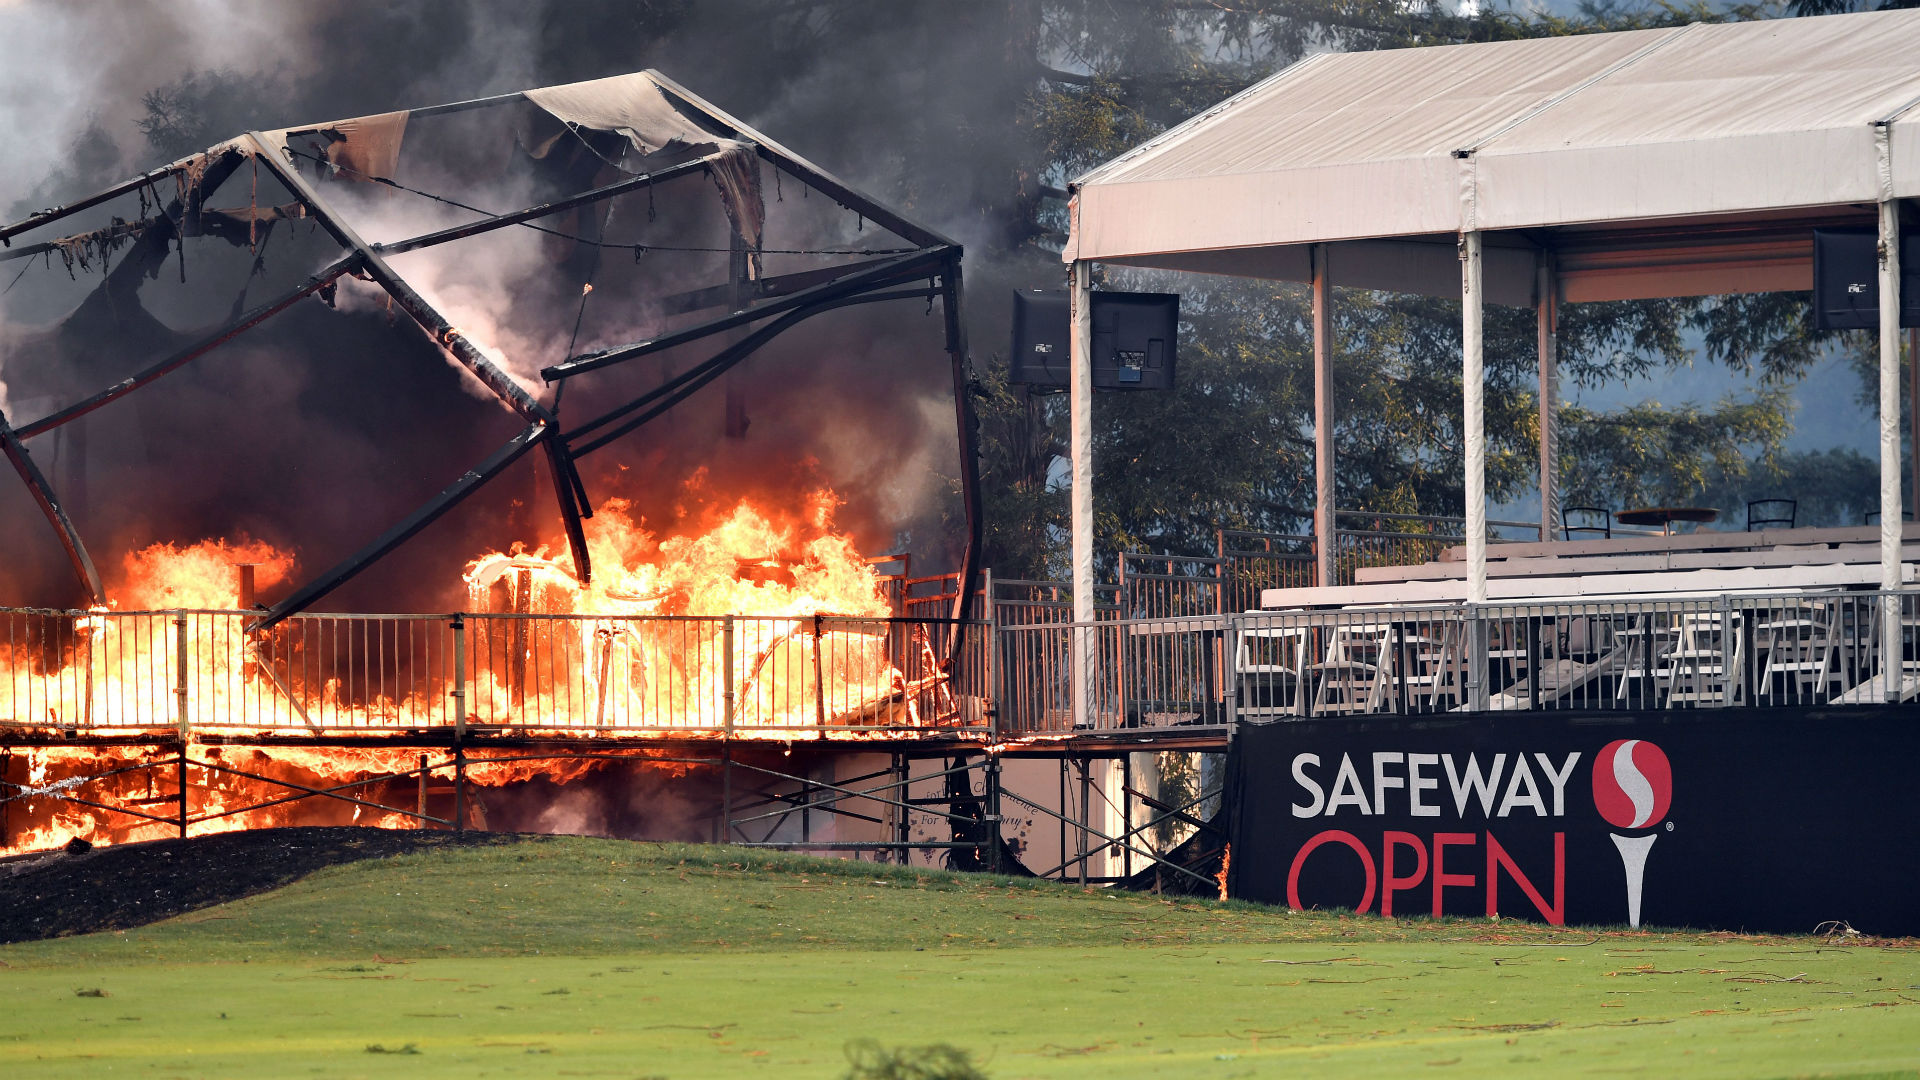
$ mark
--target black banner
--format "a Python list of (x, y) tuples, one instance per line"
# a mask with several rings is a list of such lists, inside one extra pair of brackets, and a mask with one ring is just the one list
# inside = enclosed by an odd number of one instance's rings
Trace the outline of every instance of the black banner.
[(1242, 726), (1232, 748), (1231, 896), (1305, 908), (1347, 908), (1390, 915), (1501, 915), (1559, 924), (1623, 924), (1807, 933), (1825, 920), (1840, 920), (1873, 935), (1920, 935), (1920, 707), (1745, 709), (1557, 717), (1549, 713), (1453, 718), (1331, 720)]

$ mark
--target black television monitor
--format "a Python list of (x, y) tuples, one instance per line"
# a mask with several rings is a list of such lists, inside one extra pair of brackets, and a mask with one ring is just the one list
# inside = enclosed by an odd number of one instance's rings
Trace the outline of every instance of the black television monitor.
[[(1093, 387), (1110, 390), (1172, 390), (1177, 359), (1178, 294), (1096, 291), (1091, 298)], [(1066, 292), (1033, 290), (1015, 292), (1010, 381), (1044, 389), (1068, 389), (1070, 382), (1070, 343), (1069, 304)]]
[[(1879, 325), (1878, 230), (1870, 228), (1814, 229), (1814, 325), (1816, 330), (1877, 329)], [(1920, 327), (1920, 234), (1903, 233), (1901, 241), (1900, 327)]]

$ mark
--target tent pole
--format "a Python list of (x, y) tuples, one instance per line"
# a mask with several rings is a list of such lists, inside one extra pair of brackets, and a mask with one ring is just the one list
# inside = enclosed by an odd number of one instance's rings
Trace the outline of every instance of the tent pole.
[(1907, 361), (1908, 370), (1909, 464), (1910, 477), (1909, 503), (1916, 511), (1920, 511), (1920, 328), (1908, 329)]
[(1557, 401), (1557, 284), (1550, 254), (1542, 250), (1537, 263), (1536, 304), (1538, 371), (1539, 483), (1540, 501), (1539, 541), (1553, 540), (1558, 525), (1557, 468), (1558, 434), (1554, 412)]
[[(1900, 548), (1904, 530), (1901, 509), (1899, 408), (1900, 288), (1900, 237), (1898, 200), (1887, 196), (1879, 203), (1879, 385), (1881, 492), (1881, 587), (1884, 593), (1898, 590), (1901, 581)], [(1881, 660), (1887, 701), (1898, 701), (1902, 666), (1901, 605), (1890, 598), (1882, 605), (1883, 615)], [(1881, 140), (1886, 139), (1887, 127), (1880, 127)]]
[(1091, 726), (1091, 665), (1094, 655), (1092, 625), (1095, 619), (1092, 422), (1093, 384), (1092, 380), (1091, 263), (1079, 259), (1071, 264), (1070, 313), (1070, 450), (1072, 477), (1071, 527), (1072, 579), (1075, 630), (1072, 657), (1073, 722), (1076, 727)]
[(1328, 265), (1328, 244), (1315, 244), (1310, 249), (1312, 268), (1312, 322), (1314, 377), (1315, 483), (1314, 529), (1316, 562), (1316, 584), (1322, 586), (1337, 585), (1334, 575), (1336, 544), (1336, 499), (1334, 481), (1335, 466), (1333, 432), (1335, 420), (1330, 366), (1332, 342), (1330, 311), (1330, 279)]
[(1487, 600), (1486, 563), (1485, 450), (1483, 425), (1482, 232), (1473, 229), (1461, 235), (1463, 363), (1462, 379), (1465, 464), (1464, 487), (1466, 544), (1468, 556), (1468, 603), (1478, 605)]

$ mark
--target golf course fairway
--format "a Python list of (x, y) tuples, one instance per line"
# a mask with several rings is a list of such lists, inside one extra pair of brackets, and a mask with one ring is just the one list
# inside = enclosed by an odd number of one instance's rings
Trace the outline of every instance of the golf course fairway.
[(943, 1043), (967, 1052), (984, 1076), (1015, 1077), (1488, 1075), (1913, 1076), (1920, 1065), (1920, 960), (1914, 943), (1551, 928), (1513, 922), (1393, 920), (1085, 890), (1063, 885), (710, 847), (574, 838), (534, 838), (331, 865), (285, 887), (130, 930), (0, 946), (0, 1077), (847, 1076), (854, 1041), (909, 1048)]

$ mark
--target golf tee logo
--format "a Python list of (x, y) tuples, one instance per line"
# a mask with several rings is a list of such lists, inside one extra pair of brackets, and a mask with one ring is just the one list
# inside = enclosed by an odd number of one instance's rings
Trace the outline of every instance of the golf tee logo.
[(1595, 807), (1606, 822), (1627, 832), (1609, 834), (1620, 853), (1625, 873), (1629, 921), (1635, 929), (1640, 925), (1643, 877), (1647, 855), (1657, 836), (1655, 832), (1638, 833), (1656, 827), (1670, 807), (1672, 790), (1671, 767), (1665, 753), (1652, 743), (1634, 738), (1611, 742), (1596, 755), (1591, 773)]

